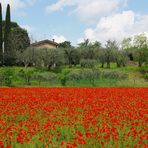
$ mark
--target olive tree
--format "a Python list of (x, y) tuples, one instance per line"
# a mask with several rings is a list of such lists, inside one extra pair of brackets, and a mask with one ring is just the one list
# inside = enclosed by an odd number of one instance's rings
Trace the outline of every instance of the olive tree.
[(147, 61), (148, 57), (148, 39), (145, 34), (139, 34), (141, 35), (136, 35), (134, 38), (133, 43), (134, 41), (134, 52), (135, 50), (134, 55), (135, 59), (138, 61), (139, 67), (141, 67), (143, 63)]
[(47, 66), (50, 71), (52, 67), (58, 67), (64, 63), (64, 59), (63, 52), (58, 49), (44, 49), (44, 56), (42, 58), (44, 62), (45, 66)]
[(110, 68), (110, 63), (114, 61), (115, 61), (115, 51), (119, 50), (118, 49), (118, 45), (116, 41), (114, 41), (108, 40), (105, 46), (106, 46), (105, 51), (105, 60), (107, 64), (107, 68)]
[(74, 48), (67, 48), (63, 49), (65, 61), (67, 65), (68, 63), (69, 67), (72, 67), (72, 65), (76, 65), (80, 63), (80, 53), (78, 49)]
[(106, 61), (106, 57), (105, 50), (106, 49), (102, 48), (98, 50), (97, 50), (95, 54), (95, 58), (98, 59), (101, 64), (101, 68), (104, 68), (104, 65)]
[(36, 58), (36, 49), (32, 47), (27, 48), (25, 51), (22, 52), (18, 51), (16, 51), (17, 55), (16, 53), (17, 61), (15, 61), (19, 64), (17, 65), (24, 65), (26, 67), (31, 66), (35, 66)]

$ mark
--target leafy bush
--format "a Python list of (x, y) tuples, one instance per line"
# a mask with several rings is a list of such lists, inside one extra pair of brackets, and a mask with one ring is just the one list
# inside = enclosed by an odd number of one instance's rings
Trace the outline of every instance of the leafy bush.
[(140, 68), (140, 72), (143, 74), (144, 74), (148, 73), (148, 64), (145, 64), (144, 66)]
[(102, 73), (102, 77), (106, 79), (116, 79), (117, 80), (121, 79), (125, 79), (129, 76), (128, 75), (127, 73), (123, 73), (115, 71), (105, 71)]
[(52, 83), (53, 82), (57, 79), (57, 75), (55, 73), (47, 72), (41, 73), (38, 72), (34, 73), (32, 77), (33, 77), (33, 79), (37, 80), (40, 86), (41, 82), (47, 82)]
[(2, 70), (0, 76), (1, 85), (4, 84), (6, 86), (12, 86), (13, 85), (12, 82), (13, 78), (15, 74), (15, 70), (11, 68), (6, 68)]
[(37, 72), (33, 74), (33, 79), (37, 80), (40, 86), (41, 82), (42, 82), (47, 80), (43, 73), (41, 73)]
[(4, 80), (2, 72), (0, 72), (0, 85), (3, 85), (3, 80)]
[(77, 81), (81, 80), (82, 78), (80, 71), (81, 70), (74, 70), (68, 74), (67, 77), (68, 80)]
[(18, 72), (19, 78), (20, 76), (23, 80), (24, 78), (25, 84), (30, 85), (31, 85), (32, 75), (33, 77), (34, 70), (28, 69), (24, 70), (22, 69)]
[(96, 79), (100, 79), (100, 72), (98, 70), (94, 69), (85, 69), (81, 70), (81, 76), (83, 80), (89, 80), (92, 85), (94, 86), (95, 85), (95, 81)]
[(60, 81), (62, 86), (66, 86), (67, 79), (67, 75), (71, 72), (70, 71), (69, 69), (65, 69), (65, 71), (64, 69), (59, 77)]
[(51, 73), (51, 71), (48, 75), (48, 81), (51, 81), (49, 82), (54, 81), (57, 79), (57, 75), (55, 73)]
[(95, 67), (96, 63), (97, 63), (96, 60), (88, 59), (82, 59), (80, 62), (81, 67), (86, 68), (91, 68)]
[(148, 74), (147, 72), (144, 76), (147, 81), (148, 79)]
[(96, 69), (80, 69), (82, 70), (77, 69), (79, 70), (74, 70), (72, 71), (66, 76), (67, 80), (74, 81), (78, 81), (82, 80), (89, 81), (94, 87), (95, 83), (95, 80), (100, 79), (100, 71), (99, 71)]

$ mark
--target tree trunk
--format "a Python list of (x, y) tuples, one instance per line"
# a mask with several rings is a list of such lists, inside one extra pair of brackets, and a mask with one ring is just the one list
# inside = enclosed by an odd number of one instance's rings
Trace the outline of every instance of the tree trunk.
[(121, 66), (117, 61), (116, 63), (118, 68), (121, 67)]
[(142, 65), (141, 61), (138, 62), (140, 68)]
[(127, 64), (123, 63), (123, 67), (126, 67), (126, 65)]
[(111, 69), (110, 68), (110, 62), (107, 62), (107, 68)]
[(48, 68), (49, 72), (51, 69), (52, 64), (51, 66), (49, 63)]
[(101, 68), (104, 68), (104, 63), (102, 63)]

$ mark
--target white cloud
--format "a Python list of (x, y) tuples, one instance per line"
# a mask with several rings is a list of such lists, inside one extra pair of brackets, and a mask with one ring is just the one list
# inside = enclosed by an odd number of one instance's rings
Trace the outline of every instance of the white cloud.
[(28, 6), (33, 6), (31, 5), (35, 4), (36, 0), (30, 0), (32, 1), (28, 0), (0, 0), (1, 5), (2, 3), (3, 10), (4, 12), (7, 6), (7, 4), (11, 4), (10, 5), (13, 10), (16, 10), (27, 7)]
[(86, 21), (97, 20), (100, 16), (105, 15), (107, 15), (111, 13), (116, 11), (120, 6), (120, 8), (124, 7), (127, 1), (128, 0), (58, 0), (57, 2), (53, 4), (46, 7), (46, 11), (49, 13), (61, 10), (65, 7), (68, 6), (73, 6), (74, 8), (74, 10), (70, 13), (77, 15), (81, 20)]
[(1, 5), (2, 3), (3, 10), (6, 8), (7, 4), (10, 4), (11, 8), (15, 10), (26, 7), (26, 5), (24, 1), (18, 0), (0, 0)]
[(119, 41), (120, 41), (125, 37), (127, 37), (135, 35), (140, 33), (144, 33), (148, 34), (148, 26), (147, 28), (148, 20), (148, 15), (143, 16), (137, 15), (132, 11), (124, 11), (121, 13), (119, 13), (111, 15), (107, 17), (102, 17), (97, 24), (95, 28), (89, 28), (84, 31), (84, 38), (86, 38), (91, 39), (89, 40), (93, 42), (97, 40), (98, 40), (104, 43), (109, 39), (115, 39)]
[(67, 40), (66, 39), (64, 36), (61, 35), (57, 36), (59, 35), (54, 35), (52, 38), (56, 41), (54, 42), (61, 43)]
[(34, 28), (28, 25), (20, 25), (22, 29), (23, 28), (26, 29), (30, 34), (34, 29)]

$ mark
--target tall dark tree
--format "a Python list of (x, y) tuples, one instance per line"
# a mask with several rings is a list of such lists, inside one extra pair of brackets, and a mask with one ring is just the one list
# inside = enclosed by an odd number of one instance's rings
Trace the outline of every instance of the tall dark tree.
[[(12, 22), (11, 20), (11, 36), (9, 36), (9, 41), (11, 42), (8, 42), (12, 45), (10, 45), (12, 49), (13, 48), (14, 51), (18, 51), (23, 52), (26, 48), (30, 46), (30, 40), (29, 35), (27, 31), (28, 30), (26, 30), (22, 28), (15, 22)], [(5, 21), (3, 21), (2, 23), (3, 29), (3, 33), (4, 31), (5, 25)]]
[(2, 26), (2, 7), (0, 2), (0, 65), (2, 65), (3, 61), (3, 48), (2, 47), (3, 43), (3, 39)]
[(58, 47), (61, 48), (71, 48), (72, 46), (70, 41), (65, 41), (61, 43), (59, 43)]
[(15, 61), (15, 54), (13, 50), (10, 45), (11, 45), (10, 39), (11, 37), (11, 17), (10, 10), (10, 6), (8, 3), (7, 7), (6, 16), (5, 26), (4, 33), (4, 63), (7, 67), (8, 66), (14, 65)]

